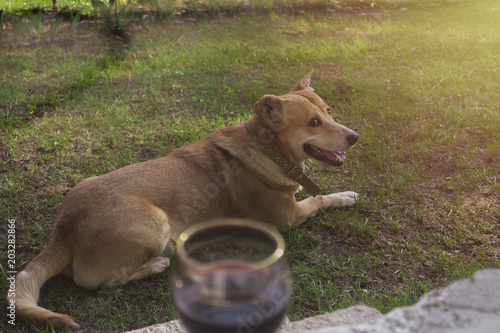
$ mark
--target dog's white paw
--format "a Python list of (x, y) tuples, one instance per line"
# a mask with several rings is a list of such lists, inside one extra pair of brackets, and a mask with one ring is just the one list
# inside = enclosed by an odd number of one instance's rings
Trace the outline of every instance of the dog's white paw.
[(351, 191), (345, 191), (347, 192), (343, 192), (339, 193), (344, 201), (344, 206), (351, 206), (355, 204), (358, 198), (358, 193)]
[(348, 191), (344, 192), (334, 193), (327, 196), (328, 198), (329, 196), (332, 201), (331, 205), (334, 207), (346, 207), (353, 206), (356, 202), (358, 197), (358, 193), (351, 191)]
[(170, 264), (170, 259), (168, 258), (162, 257), (158, 257), (152, 262), (151, 267), (154, 271), (154, 273), (159, 273), (164, 271)]

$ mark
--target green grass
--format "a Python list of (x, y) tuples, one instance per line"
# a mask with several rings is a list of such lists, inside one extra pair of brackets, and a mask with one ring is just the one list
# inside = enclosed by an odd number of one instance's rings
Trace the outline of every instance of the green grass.
[[(41, 8), (52, 8), (52, 0), (0, 0), (0, 9), (4, 9), (8, 12), (12, 12), (23, 9), (30, 9), (38, 7)], [(92, 8), (92, 4), (91, 0), (57, 0), (57, 5), (61, 8), (67, 6), (74, 8), (85, 8), (90, 9)]]
[[(196, 24), (174, 24), (168, 21), (135, 29), (127, 41), (79, 25), (75, 35), (87, 37), (25, 46), (7, 45), (0, 50), (0, 217), (17, 220), (17, 269), (21, 269), (47, 245), (58, 205), (68, 190), (87, 177), (100, 175), (126, 165), (162, 156), (181, 146), (198, 141), (215, 129), (244, 121), (251, 116), (254, 104), (263, 94), (284, 94), (313, 67), (312, 87), (334, 110), (335, 119), (361, 134), (359, 144), (349, 152), (347, 162), (342, 168), (332, 169), (310, 161), (310, 175), (328, 192), (354, 190), (360, 194), (360, 202), (354, 208), (322, 211), (302, 225), (284, 232), (294, 283), (294, 297), (289, 314), (292, 320), (347, 307), (361, 301), (386, 313), (395, 307), (415, 303), (423, 293), (485, 268), (499, 267), (500, 173), (500, 111), (499, 107), (500, 47), (498, 12), (500, 8), (496, 1), (421, 1), (377, 2), (374, 7), (353, 1), (334, 12), (308, 10), (300, 14), (253, 13), (231, 17), (200, 18)], [(176, 318), (169, 295), (170, 269), (155, 277), (100, 292), (85, 292), (63, 276), (49, 280), (41, 292), (41, 305), (70, 315), (90, 331), (128, 330)], [(2, 251), (0, 294), (5, 295), (7, 254)], [(32, 328), (19, 322), (15, 331), (32, 332)], [(7, 249), (5, 233), (0, 231), (0, 248)]]

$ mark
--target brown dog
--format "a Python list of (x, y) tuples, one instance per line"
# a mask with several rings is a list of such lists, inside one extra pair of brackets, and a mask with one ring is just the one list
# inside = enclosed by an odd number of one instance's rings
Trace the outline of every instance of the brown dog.
[(293, 91), (283, 96), (265, 95), (255, 105), (253, 117), (244, 123), (218, 130), (199, 142), (177, 149), (166, 157), (128, 166), (98, 177), (92, 177), (81, 182), (67, 194), (58, 211), (50, 244), (16, 277), (16, 297), (8, 300), (15, 303), (18, 317), (26, 321), (40, 325), (51, 325), (57, 328), (78, 326), (69, 316), (52, 312), (37, 306), (39, 290), (46, 279), (61, 272), (72, 277), (77, 285), (90, 289), (119, 285), (163, 271), (169, 264), (169, 259), (162, 256), (185, 229), (195, 223), (218, 217), (245, 217), (275, 225), (278, 229), (302, 223), (312, 214), (321, 208), (351, 206), (358, 196), (353, 191), (310, 197), (299, 202), (294, 201), (299, 182), (315, 196), (319, 189), (302, 173), (304, 161), (311, 157), (327, 164), (341, 166), (345, 158), (343, 151), (354, 145), (359, 137), (356, 133), (332, 120), (330, 108), (309, 87), (312, 71), (293, 87)]

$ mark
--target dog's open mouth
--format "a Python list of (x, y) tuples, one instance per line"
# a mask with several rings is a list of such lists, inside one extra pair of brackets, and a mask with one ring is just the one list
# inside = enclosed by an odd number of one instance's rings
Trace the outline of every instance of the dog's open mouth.
[(328, 164), (334, 166), (341, 166), (344, 162), (346, 158), (345, 152), (335, 151), (331, 151), (325, 150), (310, 144), (305, 144), (303, 147), (305, 152), (310, 156), (315, 159), (323, 163)]

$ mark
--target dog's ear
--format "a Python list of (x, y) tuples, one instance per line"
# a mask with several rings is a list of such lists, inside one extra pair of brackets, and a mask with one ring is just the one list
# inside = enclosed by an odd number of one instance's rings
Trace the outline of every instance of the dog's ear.
[(276, 132), (282, 128), (284, 119), (282, 109), (282, 100), (280, 97), (273, 95), (264, 95), (254, 106), (254, 112), (263, 122), (267, 126), (272, 130)]
[(311, 77), (314, 71), (314, 69), (312, 69), (309, 73), (302, 78), (295, 86), (292, 91), (298, 91), (308, 89), (312, 91), (314, 91), (314, 90), (311, 86), (310, 88), (310, 83)]

